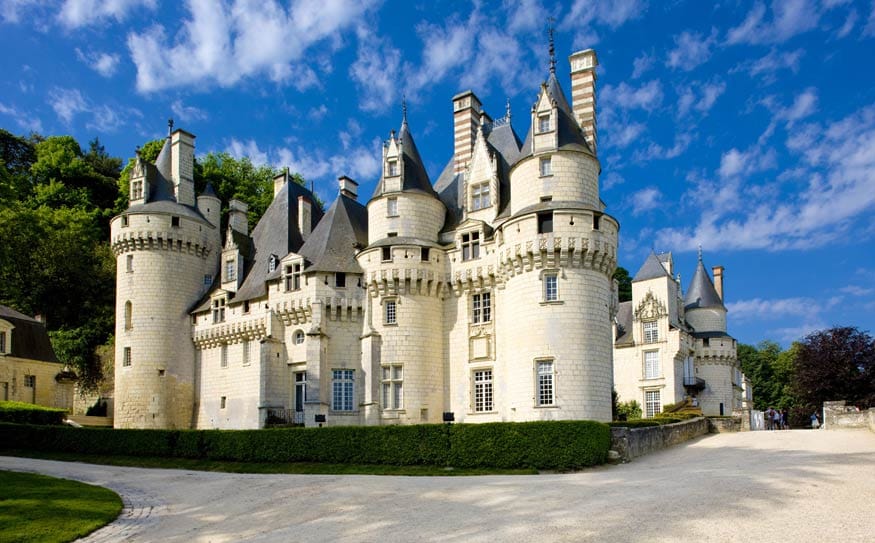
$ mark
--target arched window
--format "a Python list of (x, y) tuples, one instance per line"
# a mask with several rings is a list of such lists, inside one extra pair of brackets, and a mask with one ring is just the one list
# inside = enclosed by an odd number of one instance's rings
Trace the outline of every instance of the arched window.
[(299, 345), (304, 343), (305, 337), (305, 333), (301, 330), (297, 330), (294, 334), (294, 343)]
[(132, 330), (132, 304), (129, 300), (125, 303), (124, 324), (124, 330)]

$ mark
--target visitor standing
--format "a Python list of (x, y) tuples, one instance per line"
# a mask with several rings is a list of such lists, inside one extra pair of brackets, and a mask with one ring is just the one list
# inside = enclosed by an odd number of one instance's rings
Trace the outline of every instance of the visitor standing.
[(818, 429), (820, 426), (819, 418), (816, 412), (813, 412), (810, 418), (811, 420), (811, 425), (812, 429)]

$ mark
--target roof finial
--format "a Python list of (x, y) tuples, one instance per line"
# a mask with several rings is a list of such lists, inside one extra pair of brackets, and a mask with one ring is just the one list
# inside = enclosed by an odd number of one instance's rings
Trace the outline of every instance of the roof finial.
[(402, 95), (402, 124), (407, 124), (407, 110), (406, 95)]
[(506, 118), (508, 122), (510, 121), (511, 117), (511, 103), (509, 98), (507, 98), (506, 101)]
[(174, 122), (172, 118), (171, 117), (168, 121), (168, 136), (170, 136), (172, 134), (173, 130)]
[(702, 252), (702, 247), (700, 243), (698, 246), (698, 261), (701, 263), (703, 259)]
[(548, 21), (549, 52), (550, 60), (550, 71), (551, 75), (555, 75), (555, 70), (556, 62), (555, 58), (554, 35), (554, 29), (553, 24), (555, 23), (555, 19), (549, 16)]

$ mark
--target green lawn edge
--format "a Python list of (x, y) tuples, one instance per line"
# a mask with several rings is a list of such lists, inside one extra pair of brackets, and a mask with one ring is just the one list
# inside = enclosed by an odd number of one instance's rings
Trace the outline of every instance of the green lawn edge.
[(87, 535), (115, 520), (122, 511), (123, 505), (120, 496), (109, 489), (76, 481), (37, 474), (0, 470), (0, 541), (11, 543), (66, 543)]
[(260, 474), (360, 475), (407, 476), (476, 476), (499, 475), (535, 475), (541, 472), (536, 469), (460, 468), (448, 468), (437, 466), (410, 465), (404, 466), (360, 464), (338, 464), (299, 462), (295, 463), (264, 463), (232, 461), (221, 461), (178, 458), (90, 455), (61, 452), (46, 452), (10, 449), (2, 449), (0, 456), (9, 456), (94, 464), (155, 469), (171, 469), (197, 471)]

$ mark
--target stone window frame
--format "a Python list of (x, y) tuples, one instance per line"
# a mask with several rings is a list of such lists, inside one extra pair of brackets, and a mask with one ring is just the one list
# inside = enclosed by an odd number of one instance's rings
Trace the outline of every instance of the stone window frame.
[(134, 255), (128, 254), (130, 255), (126, 255), (126, 273), (133, 273), (134, 271), (133, 263), (134, 261)]
[[(565, 303), (561, 300), (560, 293), (559, 279), (561, 274), (559, 269), (555, 268), (548, 268), (541, 271), (540, 276), (542, 283), (541, 295), (542, 297), (541, 305), (558, 304)], [(551, 282), (553, 285), (551, 289)]]
[(0, 355), (9, 355), (12, 351), (13, 331), (15, 327), (10, 322), (0, 319)]
[(224, 262), (225, 264), (224, 272), (225, 276), (224, 281), (226, 282), (237, 281), (237, 260), (235, 256), (231, 256), (230, 258), (226, 258)]
[(122, 217), (121, 226), (122, 228), (126, 228), (129, 227), (129, 216), (127, 215), (123, 215)]
[(132, 316), (132, 303), (130, 300), (126, 300), (124, 307), (124, 329), (126, 332), (133, 329)]
[(283, 286), (285, 292), (292, 292), (301, 290), (303, 283), (303, 260), (295, 260), (285, 263), (283, 270)]
[(552, 164), (552, 156), (550, 155), (539, 157), (539, 177), (553, 177)]
[[(642, 353), (643, 359), (643, 373), (644, 379), (657, 379), (662, 378), (662, 373), (658, 350), (647, 350)], [(651, 354), (653, 364), (648, 365), (648, 358)]]
[(347, 368), (335, 368), (331, 370), (332, 374), (331, 399), (331, 411), (346, 413), (351, 413), (355, 411), (355, 369)]
[(543, 112), (538, 114), (537, 119), (537, 134), (542, 134), (551, 132), (554, 130), (553, 125), (552, 112)]
[(383, 410), (403, 410), (403, 374), (404, 376), (403, 364), (399, 363), (389, 363), (381, 365), (381, 403)]
[(386, 177), (396, 177), (400, 175), (400, 165), (398, 159), (387, 159), (386, 173)]
[(212, 297), (211, 306), (212, 323), (215, 324), (225, 322), (226, 318), (227, 302), (227, 294), (224, 294)]
[(642, 322), (642, 332), (643, 342), (646, 344), (650, 344), (655, 343), (659, 341), (658, 325), (658, 321), (654, 319)]
[(462, 261), (468, 261), (480, 259), (480, 251), (483, 240), (483, 233), (481, 229), (469, 230), (471, 231), (460, 232), (458, 240), (460, 250), (462, 257)]
[(220, 369), (226, 369), (229, 367), (228, 354), (228, 343), (223, 343), (220, 347)]
[(493, 307), (492, 300), (492, 291), (489, 289), (484, 289), (478, 292), (475, 292), (470, 295), (470, 322), (473, 324), (488, 324), (492, 322)]
[(123, 347), (122, 367), (131, 367), (132, 363), (132, 351), (130, 346)]
[(247, 366), (251, 365), (251, 345), (252, 341), (248, 339), (244, 339), (241, 343), (242, 347), (242, 366)]
[(131, 182), (131, 200), (138, 200), (143, 199), (144, 195), (144, 182), (141, 178), (141, 180), (136, 180)]
[(494, 378), (494, 370), (492, 366), (476, 368), (471, 370), (471, 409), (473, 414), (495, 413)]
[(299, 345), (304, 344), (305, 340), (305, 333), (300, 328), (293, 333), (293, 341), (295, 345)]
[(29, 388), (36, 389), (36, 376), (32, 374), (25, 374), (23, 378), (23, 385), (25, 388)]
[[(553, 408), (557, 407), (556, 396), (556, 380), (555, 359), (550, 357), (536, 358), (533, 365), (535, 390), (535, 407), (542, 408), (544, 407)], [(549, 366), (549, 372), (542, 372), (542, 368)]]
[(470, 190), (470, 209), (473, 211), (477, 211), (482, 209), (486, 209), (492, 206), (491, 191), (490, 181), (486, 181), (480, 183), (472, 184)]
[(398, 208), (398, 197), (387, 197), (387, 217), (399, 217)]

